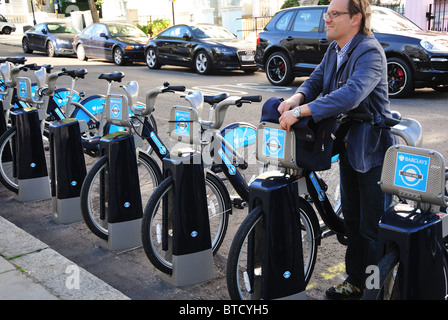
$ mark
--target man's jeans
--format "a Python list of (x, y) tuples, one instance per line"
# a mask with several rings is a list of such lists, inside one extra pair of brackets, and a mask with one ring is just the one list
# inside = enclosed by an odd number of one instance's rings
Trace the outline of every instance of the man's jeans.
[(345, 260), (346, 265), (347, 281), (352, 284), (360, 288), (365, 288), (366, 266), (376, 264), (377, 260), (378, 226), (380, 218), (385, 210), (390, 204), (391, 196), (382, 192), (378, 182), (381, 176), (382, 166), (376, 167), (365, 173), (359, 173), (352, 168), (345, 155), (340, 157), (341, 199), (342, 210), (346, 226), (348, 242)]

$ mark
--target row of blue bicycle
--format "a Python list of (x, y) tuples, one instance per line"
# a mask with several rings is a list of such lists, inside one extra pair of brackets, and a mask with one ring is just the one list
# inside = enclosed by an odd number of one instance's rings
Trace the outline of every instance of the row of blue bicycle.
[[(83, 218), (88, 228), (111, 250), (142, 246), (149, 260), (173, 285), (182, 286), (214, 279), (213, 255), (217, 253), (225, 237), (233, 207), (248, 208), (248, 214), (234, 237), (227, 261), (227, 284), (231, 299), (306, 299), (306, 286), (312, 275), (321, 238), (335, 233), (344, 245), (345, 228), (338, 195), (338, 155), (334, 156), (330, 170), (318, 171), (301, 168), (292, 161), (296, 156), (294, 132), (285, 132), (275, 123), (261, 122), (258, 127), (248, 123), (234, 123), (222, 128), (226, 112), (230, 106), (240, 107), (246, 103), (261, 102), (261, 96), (230, 96), (226, 93), (206, 97), (199, 91), (189, 91), (183, 86), (172, 86), (167, 83), (146, 92), (144, 104), (138, 101), (139, 85), (135, 80), (121, 86), (118, 93), (112, 93), (112, 84), (121, 82), (125, 75), (121, 72), (99, 74), (98, 78), (108, 82), (107, 95), (95, 95), (85, 98), (75, 90), (75, 82), (88, 74), (85, 69), (55, 71), (48, 65), (25, 64), (25, 57), (0, 59), (2, 116), (0, 123), (0, 181), (22, 201), (51, 197), (53, 201), (53, 218), (59, 223), (70, 223)], [(418, 122), (395, 113), (395, 119), (389, 119), (387, 128), (400, 137), (402, 144), (392, 147), (386, 155), (381, 183), (383, 190), (395, 195), (396, 204), (385, 213), (380, 224), (380, 252), (377, 279), (367, 285), (364, 299), (445, 299), (448, 291), (446, 236), (448, 232), (444, 213), (446, 172), (442, 156), (435, 151), (422, 149), (422, 132)], [(169, 122), (170, 144), (159, 136), (153, 113), (161, 93), (178, 93), (186, 105), (172, 107)], [(286, 150), (281, 153), (262, 153), (265, 146), (272, 147), (272, 141), (266, 141), (266, 136), (284, 137), (276, 142), (275, 150)], [(72, 78), (71, 88), (56, 88), (56, 81), (64, 75)], [(90, 169), (86, 170), (85, 156), (98, 158)], [(34, 71), (36, 83), (19, 73)], [(369, 121), (345, 115), (341, 121)], [(208, 119), (202, 119), (203, 110), (208, 112)], [(44, 156), (49, 151), (49, 162)]]

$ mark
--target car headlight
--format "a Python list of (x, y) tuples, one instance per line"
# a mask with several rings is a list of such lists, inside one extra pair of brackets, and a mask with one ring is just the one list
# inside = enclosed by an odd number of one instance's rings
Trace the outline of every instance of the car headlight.
[(422, 40), (421, 39), (420, 44), (425, 50), (433, 52), (435, 51), (439, 52), (442, 51), (448, 51), (448, 40), (440, 38), (441, 39)]
[(227, 47), (220, 46), (217, 46), (213, 47), (214, 51), (219, 54), (228, 55), (233, 55), (236, 53), (233, 50)]
[(143, 45), (128, 45), (124, 48), (127, 50), (138, 50), (143, 48), (145, 46)]

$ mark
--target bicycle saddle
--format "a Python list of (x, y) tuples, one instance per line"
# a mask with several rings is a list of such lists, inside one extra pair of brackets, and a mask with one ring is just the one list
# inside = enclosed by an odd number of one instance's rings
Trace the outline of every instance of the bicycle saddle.
[(226, 93), (222, 93), (214, 96), (204, 96), (204, 102), (208, 103), (208, 104), (212, 105), (214, 104), (222, 101), (229, 97), (230, 96)]
[(85, 69), (77, 69), (75, 70), (65, 70), (64, 73), (65, 74), (73, 78), (84, 78), (84, 76), (89, 72)]
[(122, 72), (114, 72), (110, 73), (103, 73), (98, 76), (98, 79), (103, 79), (109, 81), (114, 81), (121, 82), (121, 79), (124, 78), (125, 74)]
[(26, 60), (26, 58), (24, 57), (14, 57), (12, 58), (10, 57), (6, 58), (5, 60), (14, 64), (24, 64)]

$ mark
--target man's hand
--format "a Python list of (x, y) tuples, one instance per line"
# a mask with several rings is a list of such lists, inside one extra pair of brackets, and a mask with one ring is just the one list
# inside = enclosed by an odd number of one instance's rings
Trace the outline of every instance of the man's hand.
[(296, 93), (288, 99), (281, 102), (277, 110), (282, 116), (283, 114), (283, 113), (292, 109), (302, 104), (303, 103), (305, 98), (303, 94), (301, 93)]
[(283, 113), (279, 119), (280, 128), (289, 132), (290, 132), (291, 128), (291, 126), (298, 122), (300, 119), (297, 118), (292, 114), (292, 110), (290, 110), (283, 112)]

